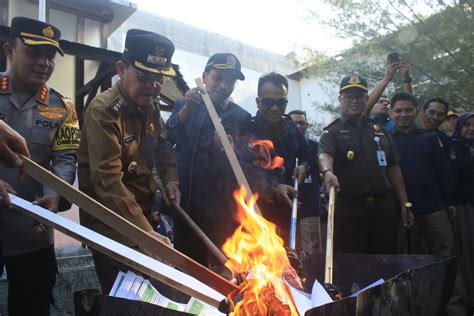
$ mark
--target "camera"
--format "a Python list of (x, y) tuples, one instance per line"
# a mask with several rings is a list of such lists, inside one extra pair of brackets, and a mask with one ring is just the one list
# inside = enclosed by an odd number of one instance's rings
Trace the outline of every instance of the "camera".
[(387, 55), (389, 56), (387, 57), (390, 64), (396, 62), (400, 62), (400, 57), (398, 52), (393, 52)]

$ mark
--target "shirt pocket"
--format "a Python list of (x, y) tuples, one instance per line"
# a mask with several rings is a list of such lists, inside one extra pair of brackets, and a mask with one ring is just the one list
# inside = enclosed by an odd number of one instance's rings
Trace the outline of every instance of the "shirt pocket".
[(353, 161), (355, 157), (359, 156), (359, 139), (352, 134), (348, 133), (340, 133), (338, 136), (338, 152), (340, 161), (345, 161), (343, 162), (349, 163)]
[(55, 129), (37, 128), (33, 127), (31, 131), (30, 142), (33, 144), (46, 146), (50, 147), (54, 138), (56, 131)]

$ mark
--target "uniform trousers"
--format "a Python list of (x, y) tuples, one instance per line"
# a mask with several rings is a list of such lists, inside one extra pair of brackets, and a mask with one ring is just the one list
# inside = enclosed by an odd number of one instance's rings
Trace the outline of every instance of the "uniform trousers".
[(32, 315), (39, 316), (45, 316), (50, 315), (50, 304), (53, 303), (53, 290), (56, 280), (57, 264), (53, 245), (31, 252), (19, 255), (4, 257), (0, 256), (0, 276), (5, 265), (8, 284), (8, 312), (10, 316), (28, 316)]
[(398, 250), (398, 230), (397, 230), (399, 218), (398, 214), (399, 210), (396, 205), (392, 194), (388, 193), (381, 196), (348, 197), (337, 196), (335, 208), (334, 231), (334, 244), (335, 252), (348, 253), (389, 254), (395, 254)]
[(299, 230), (300, 236), (301, 246), (303, 257), (322, 252), (321, 228), (319, 216), (302, 217), (299, 222)]

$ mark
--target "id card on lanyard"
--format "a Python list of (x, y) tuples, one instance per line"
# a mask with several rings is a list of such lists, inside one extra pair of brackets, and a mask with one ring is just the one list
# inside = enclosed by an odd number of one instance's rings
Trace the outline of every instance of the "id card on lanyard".
[(377, 155), (377, 159), (379, 166), (385, 167), (387, 166), (387, 162), (385, 153), (381, 147), (380, 144), (380, 138), (377, 136), (373, 138), (376, 143), (378, 148), (377, 149), (376, 153)]

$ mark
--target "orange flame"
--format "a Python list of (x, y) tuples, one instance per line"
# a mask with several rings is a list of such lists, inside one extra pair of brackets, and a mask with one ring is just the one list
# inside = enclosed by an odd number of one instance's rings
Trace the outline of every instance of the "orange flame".
[(250, 142), (252, 148), (257, 150), (258, 154), (258, 158), (255, 163), (266, 169), (274, 169), (282, 167), (284, 163), (284, 159), (280, 156), (276, 156), (273, 160), (271, 157), (271, 150), (274, 150), (274, 146), (271, 140), (254, 140)]
[(229, 259), (225, 264), (232, 272), (234, 277), (242, 275), (246, 276), (245, 280), (241, 285), (241, 291), (242, 299), (235, 304), (233, 297), (229, 297), (233, 307), (233, 315), (299, 315), (295, 304), (289, 289), (282, 279), (282, 275), (285, 268), (290, 266), (282, 238), (276, 234), (276, 225), (266, 220), (255, 212), (254, 206), (259, 196), (254, 194), (247, 203), (246, 201), (247, 191), (242, 187), (233, 193), (238, 205), (237, 218), (240, 224), (232, 236), (223, 244), (223, 251)]

